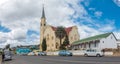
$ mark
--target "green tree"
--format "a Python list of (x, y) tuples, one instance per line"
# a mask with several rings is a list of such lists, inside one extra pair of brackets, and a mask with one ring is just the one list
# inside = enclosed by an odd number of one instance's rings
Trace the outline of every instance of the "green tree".
[(10, 49), (10, 44), (7, 44), (5, 47), (5, 49)]
[(66, 35), (65, 39), (63, 43), (60, 47), (61, 50), (66, 50), (66, 46), (70, 45), (69, 44), (69, 40), (67, 34)]
[(46, 43), (46, 39), (44, 38), (42, 42), (42, 51), (46, 51), (47, 47)]
[(65, 46), (62, 44), (60, 46), (60, 50), (66, 50)]
[(65, 46), (69, 45), (69, 39), (67, 35), (66, 36), (66, 37), (63, 43), (64, 47)]
[(13, 50), (10, 48), (10, 44), (7, 44), (5, 47), (5, 49), (7, 49), (11, 51)]
[(56, 36), (56, 37), (60, 39), (60, 45), (61, 47), (62, 38), (64, 38), (66, 34), (66, 32), (64, 28), (65, 27), (60, 26), (58, 27), (57, 28), (55, 32)]

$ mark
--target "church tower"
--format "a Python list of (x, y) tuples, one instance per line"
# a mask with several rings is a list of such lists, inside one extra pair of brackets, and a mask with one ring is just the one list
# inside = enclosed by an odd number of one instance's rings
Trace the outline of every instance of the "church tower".
[(42, 50), (42, 49), (41, 45), (44, 37), (44, 33), (46, 26), (46, 19), (45, 14), (44, 7), (43, 5), (42, 14), (40, 25), (40, 50)]

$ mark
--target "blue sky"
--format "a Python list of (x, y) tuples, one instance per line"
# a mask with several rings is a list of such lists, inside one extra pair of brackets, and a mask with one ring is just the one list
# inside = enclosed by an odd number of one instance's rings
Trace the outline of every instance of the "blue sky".
[[(113, 23), (115, 23), (112, 25), (116, 28), (113, 30), (108, 31), (108, 32), (112, 31), (110, 32), (119, 31), (120, 31), (120, 7), (116, 4), (112, 1), (114, 0), (86, 0), (86, 1), (90, 2), (88, 3), (87, 4), (83, 2), (84, 3), (82, 3), (88, 13), (89, 16), (93, 19), (94, 23), (102, 25)], [(96, 16), (95, 13), (97, 10), (99, 12), (97, 13), (101, 16)], [(82, 22), (85, 24), (91, 24), (86, 21)], [(98, 27), (99, 26), (94, 26), (92, 27), (97, 29)], [(111, 19), (112, 22), (110, 22)], [(78, 18), (77, 20), (79, 20)]]
[(102, 16), (98, 19), (102, 22), (103, 22), (103, 24), (107, 22), (104, 22), (104, 19), (108, 19), (116, 21), (115, 22), (115, 26), (117, 31), (118, 30), (120, 29), (120, 7), (115, 4), (112, 0), (91, 0), (89, 6), (87, 7), (86, 8), (90, 15), (93, 16), (93, 13), (87, 9), (90, 7), (95, 8), (97, 10), (101, 11), (102, 12)]
[(42, 9), (43, 6), (41, 5), (44, 3), (46, 19), (47, 24), (54, 26), (66, 26), (64, 27), (76, 26), (78, 27), (78, 31), (80, 36), (80, 39), (92, 36), (103, 33), (112, 32), (115, 34), (118, 39), (120, 39), (120, 0), (44, 0), (46, 1), (38, 0), (23, 0), (25, 1), (17, 0), (11, 0), (13, 1), (5, 0), (0, 0), (0, 46), (3, 46), (7, 44), (12, 44), (13, 46), (20, 45), (24, 45), (39, 44), (40, 32), (40, 21)]

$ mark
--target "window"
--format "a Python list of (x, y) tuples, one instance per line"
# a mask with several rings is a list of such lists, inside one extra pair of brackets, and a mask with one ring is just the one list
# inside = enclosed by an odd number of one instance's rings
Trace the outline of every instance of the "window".
[(77, 35), (75, 33), (74, 40), (77, 40)]
[(90, 49), (91, 45), (89, 42), (89, 47)]
[(96, 47), (97, 43), (95, 41), (94, 47)]
[(42, 22), (41, 25), (42, 27)]
[(103, 42), (104, 44), (104, 41)]
[(82, 49), (82, 44), (81, 47)]
[(54, 44), (51, 45), (54, 46)]
[(86, 44), (84, 44), (84, 48), (86, 48)]
[(71, 37), (71, 41), (73, 38), (74, 37)]
[(47, 34), (47, 40), (49, 40), (49, 34)]
[(46, 25), (45, 23), (44, 26)]
[(54, 39), (53, 35), (52, 37), (52, 41)]

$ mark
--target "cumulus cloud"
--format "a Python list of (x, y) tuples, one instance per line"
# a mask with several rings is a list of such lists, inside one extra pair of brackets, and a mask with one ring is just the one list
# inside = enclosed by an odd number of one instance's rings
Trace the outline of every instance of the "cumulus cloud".
[(120, 39), (120, 32), (114, 32), (115, 35), (117, 39)]
[(113, 0), (113, 1), (116, 5), (120, 7), (120, 0)]
[[(1, 37), (0, 38), (0, 43), (3, 43), (0, 46), (3, 45), (7, 45), (5, 44), (11, 43), (14, 47), (16, 44), (18, 45), (25, 44), (23, 45), (34, 44), (39, 44), (39, 34), (33, 34), (29, 36), (27, 35), (27, 31), (31, 30), (35, 31), (39, 33), (40, 31), (40, 21), (43, 4), (43, 1), (41, 0), (23, 0), (25, 1), (19, 0), (11, 0), (13, 1), (7, 0), (0, 0), (0, 17), (1, 25), (7, 27), (5, 28), (9, 28), (11, 31), (7, 33), (0, 32), (0, 36), (3, 36)], [(79, 33), (81, 38), (85, 38), (85, 37), (94, 35), (98, 34), (103, 33), (102, 29), (103, 27), (100, 27), (97, 29), (94, 28), (84, 24), (82, 23), (87, 22), (95, 26), (102, 26), (98, 22), (94, 23), (95, 20), (90, 17), (88, 13), (84, 7), (81, 3), (85, 1), (81, 0), (45, 0), (44, 3), (46, 19), (47, 23), (54, 26), (62, 26), (60, 25), (67, 27), (75, 25), (78, 27)], [(104, 27), (104, 31), (105, 30), (113, 30), (113, 28), (109, 26), (112, 24), (109, 25), (105, 25), (108, 27)], [(103, 12), (97, 11), (95, 13), (96, 16), (101, 16)], [(89, 4), (89, 0), (85, 5), (88, 6)], [(81, 20), (79, 21), (75, 19), (80, 18)]]

